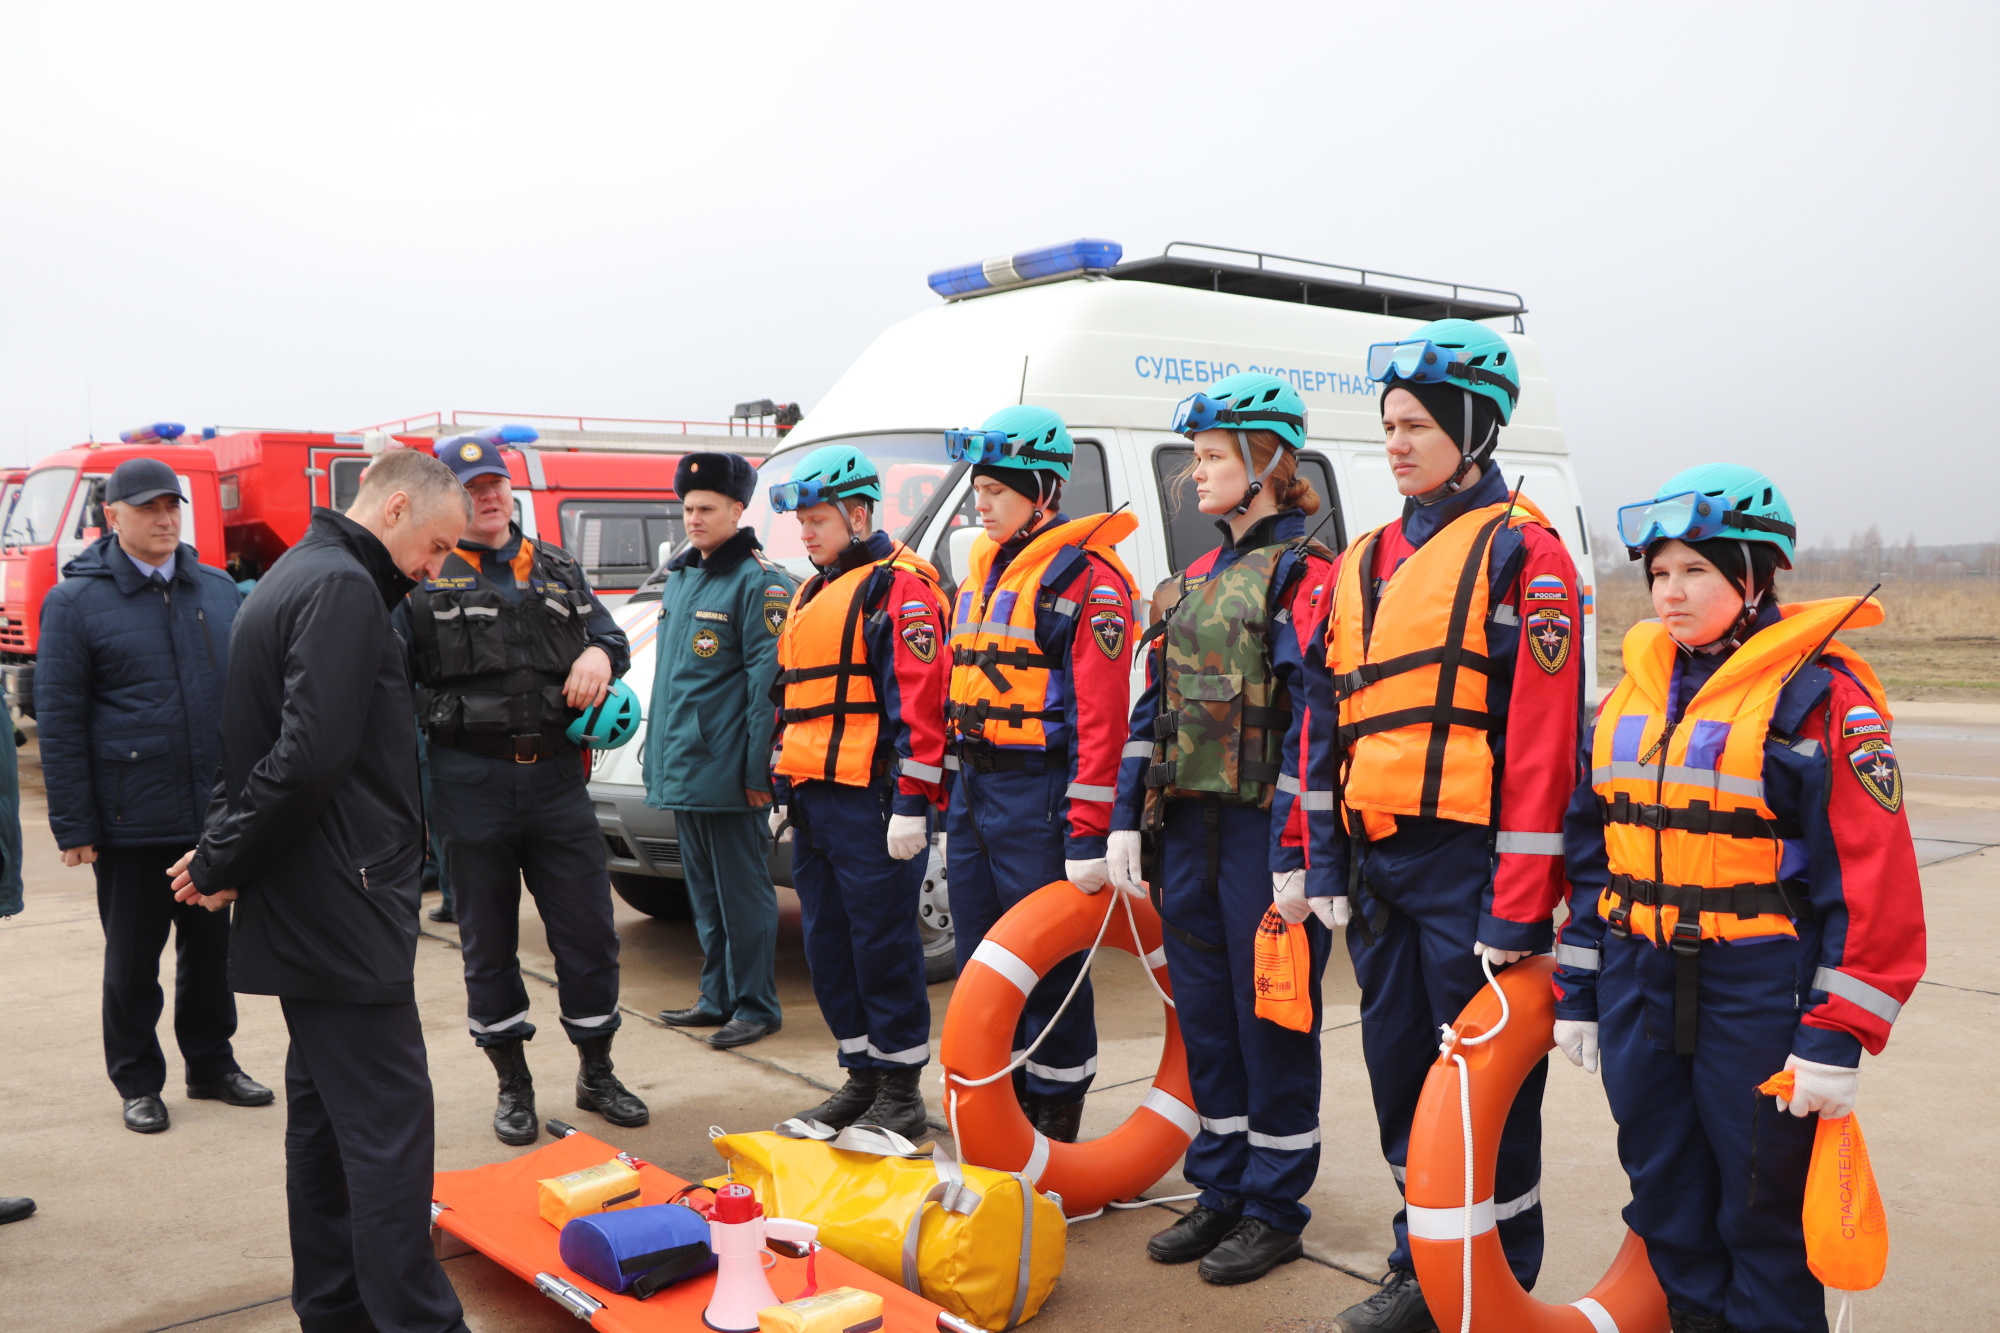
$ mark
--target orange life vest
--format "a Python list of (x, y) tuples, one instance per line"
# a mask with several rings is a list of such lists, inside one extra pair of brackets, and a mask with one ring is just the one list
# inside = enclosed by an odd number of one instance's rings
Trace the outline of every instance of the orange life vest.
[[(1841, 598), (1781, 607), (1783, 619), (1755, 633), (1707, 680), (1672, 725), (1666, 717), (1676, 646), (1658, 621), (1641, 622), (1629, 631), (1622, 647), (1626, 675), (1602, 705), (1593, 740), (1592, 785), (1603, 804), (1610, 884), (1600, 895), (1599, 911), (1616, 935), (1638, 934), (1688, 954), (1702, 941), (1797, 934), (1793, 919), (1807, 914), (1807, 904), (1788, 899), (1779, 881), (1785, 839), (1802, 835), (1780, 822), (1765, 797), (1764, 748), (1781, 689), (1849, 612), (1856, 628), (1881, 623), (1881, 604)], [(1835, 640), (1825, 650), (1853, 672), (1887, 720), (1888, 710), (1879, 681), (1860, 658)]]
[(1520, 499), (1468, 511), (1437, 532), (1393, 573), (1378, 593), (1373, 571), (1381, 527), (1353, 541), (1342, 558), (1329, 630), (1328, 656), (1338, 699), (1339, 744), (1344, 754), (1343, 804), (1370, 839), (1388, 835), (1398, 814), (1481, 825), (1492, 823), (1494, 762), (1489, 734), (1497, 724), (1486, 703), (1493, 666), (1488, 657), (1489, 569), (1493, 539), (1500, 528), (1549, 523), (1530, 501)]
[(869, 786), (874, 777), (883, 715), (863, 636), (865, 586), (878, 569), (893, 568), (912, 573), (936, 589), (937, 571), (899, 542), (889, 558), (857, 567), (828, 582), (823, 574), (805, 582), (796, 592), (778, 643), (782, 736), (775, 771), (796, 780), (826, 780), (854, 786)]
[[(1131, 612), (1137, 584), (1112, 547), (1136, 531), (1137, 517), (1127, 512), (1070, 521), (1036, 534), (1004, 570), (988, 599), (984, 591), (999, 546), (983, 533), (973, 544), (968, 575), (960, 589), (951, 640), (953, 668), (950, 693), (950, 716), (959, 737), (992, 744), (1042, 748), (1046, 743), (1045, 722), (1060, 720), (1060, 713), (1049, 708), (1049, 676), (1062, 665), (1061, 655), (1043, 653), (1036, 639), (1036, 613), (1044, 577), (1063, 550), (1076, 545), (1109, 564), (1120, 575), (1118, 618), (1121, 633)], [(1062, 606), (1086, 632), (1092, 606)]]

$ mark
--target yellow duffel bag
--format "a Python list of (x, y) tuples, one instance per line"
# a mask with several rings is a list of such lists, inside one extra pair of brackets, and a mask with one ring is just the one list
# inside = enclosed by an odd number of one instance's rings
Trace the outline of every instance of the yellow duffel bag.
[(729, 1179), (751, 1187), (766, 1214), (815, 1223), (822, 1244), (987, 1330), (1008, 1330), (1034, 1316), (1051, 1293), (1066, 1259), (1066, 1222), (1058, 1200), (1037, 1192), (1026, 1175), (959, 1164), (934, 1144), (921, 1151), (901, 1136), (881, 1130), (852, 1128), (823, 1136), (823, 1127), (788, 1120), (784, 1133), (762, 1132), (716, 1136), (713, 1146), (729, 1165)]

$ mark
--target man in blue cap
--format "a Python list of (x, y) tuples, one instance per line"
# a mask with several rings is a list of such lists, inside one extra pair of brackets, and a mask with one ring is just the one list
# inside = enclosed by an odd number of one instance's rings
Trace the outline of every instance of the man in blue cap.
[(763, 554), (755, 529), (738, 526), (758, 475), (746, 458), (724, 453), (696, 453), (680, 459), (675, 483), (689, 544), (670, 564), (662, 602), (644, 767), (649, 805), (674, 811), (685, 882), (704, 959), (698, 1001), (688, 1008), (662, 1011), (661, 1020), (680, 1027), (719, 1027), (709, 1043), (722, 1049), (752, 1043), (782, 1026), (773, 965), (778, 909), (768, 863), (771, 843), (763, 812), (771, 803), (770, 752), (776, 717), (768, 695), (778, 670), (777, 645), (796, 582)]
[(515, 522), (511, 482), (495, 431), (438, 441), (434, 452), (456, 475), (472, 499), (472, 520), (440, 571), (412, 592), (396, 614), (411, 646), (418, 718), (428, 741), (432, 811), (460, 927), (471, 1034), (495, 1066), (500, 1087), (493, 1129), (503, 1143), (531, 1144), (540, 1133), (524, 1045), (536, 1033), (517, 957), (521, 883), (534, 898), (555, 960), (561, 1025), (580, 1053), (575, 1103), (624, 1128), (647, 1124), (649, 1109), (614, 1076), (609, 1047), (620, 1023), (618, 953), (605, 848), (588, 793), (581, 751), (565, 735), (577, 713), (599, 703), (630, 662), (626, 637), (590, 589), (582, 567), (561, 547), (524, 536)]

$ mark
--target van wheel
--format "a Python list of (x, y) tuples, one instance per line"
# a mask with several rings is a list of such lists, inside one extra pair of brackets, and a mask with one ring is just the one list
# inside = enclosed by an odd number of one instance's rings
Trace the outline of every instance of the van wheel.
[(919, 929), (924, 948), (926, 985), (934, 985), (954, 979), (958, 971), (944, 860), (933, 847), (930, 852), (920, 896)]
[(691, 918), (691, 908), (683, 881), (664, 877), (637, 875), (613, 871), (610, 876), (613, 888), (629, 906), (656, 919), (665, 920), (686, 920)]

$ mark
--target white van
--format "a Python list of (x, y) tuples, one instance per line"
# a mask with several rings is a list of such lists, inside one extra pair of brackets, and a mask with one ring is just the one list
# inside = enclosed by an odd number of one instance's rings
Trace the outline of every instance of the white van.
[[(1284, 376), (1298, 388), (1309, 409), (1301, 470), (1328, 504), (1316, 519), (1318, 538), (1335, 549), (1403, 509), (1382, 447), (1377, 387), (1365, 379), (1366, 348), (1448, 315), (1483, 320), (1507, 335), (1523, 375), (1522, 399), (1500, 439), (1495, 462), (1554, 522), (1585, 580), (1581, 654), (1594, 691), (1596, 631), (1587, 540), (1578, 490), (1539, 351), (1521, 330), (1525, 307), (1514, 293), (1409, 279), (1255, 253), (1176, 243), (1161, 255), (1123, 263), (1109, 242), (1077, 242), (933, 276), (935, 289), (979, 285), (884, 331), (763, 465), (767, 480), (783, 480), (806, 453), (833, 441), (856, 445), (875, 461), (885, 484), (877, 522), (932, 562), (950, 581), (962, 576), (976, 528), (967, 466), (945, 459), (943, 431), (976, 425), (1000, 406), (1026, 402), (1055, 409), (1068, 424), (1078, 450), (1062, 508), (1073, 519), (1129, 504), (1141, 526), (1119, 549), (1145, 594), (1221, 540), (1212, 520), (1197, 511), (1191, 481), (1177, 498), (1168, 489), (1192, 445), (1168, 428), (1176, 403), (1215, 380), (1248, 369)], [(679, 872), (670, 816), (645, 808), (636, 742), (600, 760), (591, 788), (623, 876)], [(768, 554), (804, 577), (810, 574), (793, 520), (773, 515), (762, 483), (743, 520), (756, 528)], [(627, 679), (648, 699), (653, 660), (644, 651)], [(643, 587), (627, 615), (649, 604)]]

